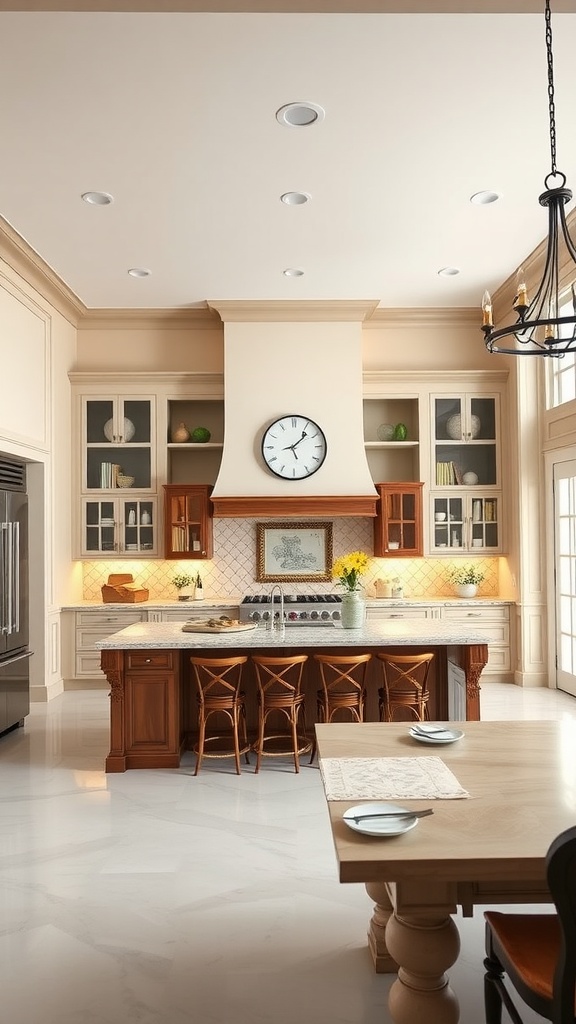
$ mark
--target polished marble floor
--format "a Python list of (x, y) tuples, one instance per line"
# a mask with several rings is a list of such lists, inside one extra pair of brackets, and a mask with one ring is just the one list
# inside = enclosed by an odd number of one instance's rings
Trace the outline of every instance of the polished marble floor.
[[(108, 740), (108, 700), (106, 690), (66, 692), (48, 705), (35, 705), (23, 728), (0, 738), (1, 807), (0, 824), (0, 985), (3, 1020), (15, 1024), (291, 1024), (387, 1024), (390, 978), (373, 974), (366, 947), (366, 930), (372, 906), (362, 886), (339, 885), (318, 769), (305, 766), (297, 777), (282, 760), (268, 761), (258, 776), (248, 769), (238, 778), (218, 760), (193, 778), (191, 755), (177, 771), (132, 772), (106, 776), (102, 768)], [(482, 718), (498, 719), (576, 717), (576, 700), (562, 693), (491, 684), (482, 689)], [(461, 1001), (461, 1024), (482, 1024), (483, 924), (478, 911), (474, 919), (459, 920), (463, 951), (450, 977)], [(526, 1024), (542, 1020), (526, 1012)]]

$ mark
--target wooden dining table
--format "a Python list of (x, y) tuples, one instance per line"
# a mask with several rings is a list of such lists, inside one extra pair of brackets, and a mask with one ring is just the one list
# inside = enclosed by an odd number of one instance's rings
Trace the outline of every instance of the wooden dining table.
[[(319, 757), (325, 783), (330, 759), (338, 759), (342, 778), (353, 772), (353, 759), (374, 759), (372, 775), (376, 775), (380, 758), (439, 758), (469, 796), (455, 799), (407, 799), (393, 801), (413, 810), (433, 807), (433, 815), (421, 818), (411, 830), (388, 839), (353, 832), (343, 819), (344, 811), (367, 800), (348, 787), (348, 799), (328, 799), (327, 804), (341, 883), (363, 883), (375, 905), (367, 934), (376, 972), (398, 972), (389, 994), (389, 1011), (395, 1024), (457, 1024), (460, 1006), (446, 973), (459, 957), (460, 943), (454, 916), (459, 906), (470, 917), (476, 905), (551, 903), (545, 876), (545, 854), (554, 837), (576, 823), (576, 722), (554, 721), (451, 722), (449, 726), (465, 733), (457, 742), (442, 745), (418, 743), (409, 733), (409, 723), (320, 724), (316, 727)], [(407, 771), (408, 762), (394, 764), (394, 771)]]

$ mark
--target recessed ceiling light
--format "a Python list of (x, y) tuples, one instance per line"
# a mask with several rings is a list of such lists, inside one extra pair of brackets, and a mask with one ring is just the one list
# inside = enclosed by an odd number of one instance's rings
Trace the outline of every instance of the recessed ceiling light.
[(281, 201), (287, 205), (302, 205), (309, 201), (311, 197), (310, 194), (302, 192), (287, 192), (280, 196)]
[(318, 123), (324, 119), (325, 113), (324, 109), (317, 104), (306, 101), (288, 103), (281, 107), (276, 113), (276, 118), (281, 125), (300, 128), (309, 126), (313, 124)]
[(104, 206), (113, 203), (114, 199), (112, 195), (104, 192), (89, 191), (82, 194), (81, 197), (86, 203), (93, 205)]
[(438, 273), (439, 276), (450, 277), (459, 275), (460, 271), (459, 269), (455, 267), (448, 266), (439, 270)]
[(282, 271), (284, 276), (291, 277), (299, 277), (304, 275), (304, 271), (300, 269), (294, 268), (288, 268)]
[(150, 275), (151, 271), (145, 268), (131, 268), (127, 270), (129, 275), (135, 278), (144, 278)]
[(488, 190), (482, 191), (473, 194), (470, 198), (470, 202), (477, 205), (487, 205), (498, 201), (501, 197), (500, 193)]

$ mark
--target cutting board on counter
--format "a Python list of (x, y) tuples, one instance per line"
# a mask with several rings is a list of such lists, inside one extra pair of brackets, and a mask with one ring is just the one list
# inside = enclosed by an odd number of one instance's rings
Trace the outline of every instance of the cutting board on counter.
[(210, 625), (208, 621), (191, 621), (185, 623), (182, 627), (182, 631), (204, 633), (230, 633), (256, 629), (257, 623), (239, 623)]

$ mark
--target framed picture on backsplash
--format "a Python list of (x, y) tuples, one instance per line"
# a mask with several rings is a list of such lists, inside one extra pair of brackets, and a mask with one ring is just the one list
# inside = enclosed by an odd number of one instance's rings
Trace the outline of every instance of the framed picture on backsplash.
[(332, 578), (333, 527), (332, 522), (312, 522), (300, 523), (275, 521), (267, 523), (257, 523), (257, 555), (256, 580), (260, 582), (329, 582)]

